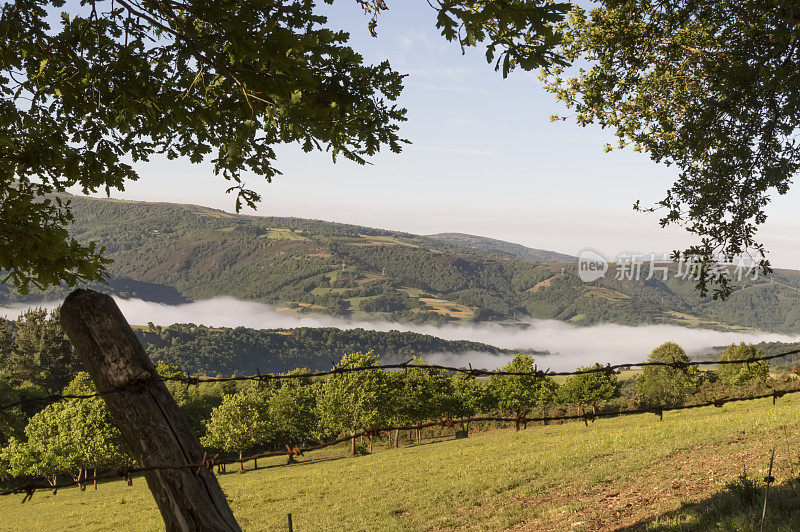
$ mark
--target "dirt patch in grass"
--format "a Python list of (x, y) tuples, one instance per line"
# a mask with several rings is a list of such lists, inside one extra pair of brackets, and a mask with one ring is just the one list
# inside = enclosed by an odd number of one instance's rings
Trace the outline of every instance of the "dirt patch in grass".
[(513, 496), (512, 502), (528, 508), (540, 517), (519, 524), (514, 530), (549, 531), (578, 530), (606, 531), (617, 530), (644, 530), (647, 521), (657, 516), (706, 499), (721, 490), (727, 482), (744, 471), (758, 475), (768, 461), (770, 443), (765, 441), (735, 440), (721, 445), (696, 447), (671, 453), (668, 457), (655, 461), (647, 468), (638, 470), (636, 475), (620, 478), (608, 483), (590, 486), (585, 482), (573, 482), (536, 497)]

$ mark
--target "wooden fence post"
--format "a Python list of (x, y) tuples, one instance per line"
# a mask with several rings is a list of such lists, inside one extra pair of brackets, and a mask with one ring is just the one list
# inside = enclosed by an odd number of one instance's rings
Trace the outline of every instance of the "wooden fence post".
[[(88, 289), (77, 289), (68, 296), (61, 308), (61, 318), (64, 329), (99, 392), (118, 390), (102, 396), (113, 418), (142, 467), (182, 464), (190, 465), (202, 463), (204, 455), (201, 445), (162, 381), (158, 380), (155, 368), (113, 299), (109, 296)], [(187, 467), (145, 471), (144, 476), (161, 512), (167, 531), (241, 531), (216, 477), (205, 467), (197, 471)]]

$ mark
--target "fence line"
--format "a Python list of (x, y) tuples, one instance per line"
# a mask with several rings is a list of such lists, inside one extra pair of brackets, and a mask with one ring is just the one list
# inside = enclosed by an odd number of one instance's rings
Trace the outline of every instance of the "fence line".
[(98, 392), (90, 394), (52, 394), (40, 397), (36, 397), (5, 404), (0, 406), (0, 411), (2, 411), (25, 405), (46, 402), (55, 402), (63, 400), (75, 399), (84, 400), (100, 397), (118, 392), (120, 390), (106, 390), (108, 391)]
[(414, 424), (392, 425), (363, 429), (353, 434), (300, 448), (286, 445), (286, 450), (277, 450), (265, 451), (234, 459), (218, 459), (219, 455), (211, 457), (205, 454), (201, 463), (193, 464), (169, 464), (144, 467), (124, 467), (98, 475), (64, 483), (44, 484), (29, 483), (19, 487), (0, 491), (0, 496), (16, 494), (24, 494), (23, 503), (31, 499), (36, 490), (57, 490), (101, 480), (120, 479), (130, 479), (131, 475), (148, 471), (174, 469), (194, 469), (198, 474), (202, 468), (213, 472), (213, 466), (236, 464), (258, 459), (279, 456), (294, 456), (340, 444), (362, 436), (379, 436), (383, 432), (390, 432), (396, 430), (413, 430), (437, 426), (448, 427), (467, 422), (495, 422), (524, 424), (539, 422), (574, 421), (584, 421), (587, 425), (597, 419), (602, 419), (649, 413), (657, 415), (662, 419), (665, 412), (694, 409), (712, 406), (721, 407), (730, 403), (772, 398), (774, 406), (777, 399), (786, 395), (800, 393), (800, 388), (774, 390), (769, 393), (743, 397), (730, 397), (686, 405), (641, 408), (602, 412), (589, 412), (578, 414), (555, 416), (537, 416), (529, 417), (524, 414), (514, 417), (489, 415), (455, 419), (443, 419)]
[[(535, 366), (533, 371), (514, 371), (492, 370), (448, 366), (433, 364), (412, 364), (410, 360), (404, 363), (351, 367), (335, 367), (330, 370), (304, 373), (258, 373), (254, 375), (225, 377), (204, 377), (194, 376), (154, 377), (151, 381), (178, 382), (190, 385), (198, 385), (202, 383), (213, 383), (251, 381), (263, 382), (273, 380), (281, 380), (304, 379), (356, 372), (397, 369), (416, 369), (435, 370), (479, 376), (531, 376), (541, 378), (556, 376), (572, 376), (596, 373), (614, 374), (620, 370), (636, 367), (670, 367), (685, 370), (692, 366), (730, 364), (747, 364), (763, 361), (768, 361), (800, 353), (800, 348), (772, 355), (733, 360), (708, 360), (684, 362), (680, 361), (666, 362), (646, 362), (597, 365), (582, 370), (562, 371), (538, 370)], [(0, 411), (32, 403), (51, 402), (67, 399), (89, 399), (113, 393), (121, 390), (108, 390), (92, 394), (76, 395), (53, 394), (0, 405)]]
[(223, 377), (162, 377), (161, 381), (176, 381), (191, 384), (239, 381), (261, 381), (321, 377), (359, 371), (397, 369), (417, 369), (440, 370), (456, 373), (462, 373), (474, 376), (533, 376), (537, 377), (560, 376), (572, 376), (596, 373), (615, 373), (619, 370), (635, 367), (649, 367), (653, 366), (670, 367), (684, 370), (691, 366), (730, 364), (747, 364), (763, 361), (768, 361), (800, 353), (800, 349), (796, 349), (774, 355), (751, 357), (746, 359), (728, 360), (705, 360), (684, 362), (680, 361), (666, 362), (648, 362), (609, 364), (603, 365), (599, 364), (581, 370), (563, 371), (540, 370), (535, 366), (533, 371), (514, 371), (492, 370), (458, 367), (433, 364), (412, 364), (410, 360), (404, 363), (354, 367), (335, 367), (330, 370), (305, 373), (289, 374), (272, 373), (243, 376)]

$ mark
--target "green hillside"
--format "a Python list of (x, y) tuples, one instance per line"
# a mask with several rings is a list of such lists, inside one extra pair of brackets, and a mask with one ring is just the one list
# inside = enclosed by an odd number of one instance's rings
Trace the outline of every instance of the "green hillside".
[[(400, 232), (306, 219), (244, 216), (198, 206), (71, 197), (76, 220), (71, 230), (81, 241), (93, 240), (106, 247), (107, 255), (112, 258), (110, 286), (101, 288), (121, 296), (173, 303), (225, 295), (272, 304), (286, 312), (324, 312), (330, 314), (421, 322), (515, 320), (530, 318), (559, 319), (582, 325), (606, 322), (625, 324), (666, 323), (727, 329), (753, 328), (788, 333), (800, 333), (800, 271), (778, 270), (771, 278), (745, 282), (724, 302), (699, 297), (688, 279), (615, 280), (613, 269), (606, 278), (587, 285), (577, 278), (577, 262), (544, 262), (518, 256), (512, 243), (501, 247), (459, 238), (427, 237)], [(4, 285), (0, 286), (0, 303), (64, 297), (67, 288), (35, 293), (23, 298)]]

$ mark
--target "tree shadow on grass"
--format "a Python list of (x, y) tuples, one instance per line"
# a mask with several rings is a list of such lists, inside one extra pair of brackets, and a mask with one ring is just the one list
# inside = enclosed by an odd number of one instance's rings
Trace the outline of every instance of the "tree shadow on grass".
[[(259, 465), (257, 469), (253, 469), (252, 465), (249, 466), (246, 464), (244, 469), (240, 471), (235, 463), (233, 464), (229, 463), (226, 465), (232, 467), (228, 471), (221, 473), (217, 473), (224, 476), (234, 474), (244, 474), (256, 471), (268, 470), (276, 468), (293, 467), (316, 464), (321, 463), (340, 460), (349, 457), (349, 455), (345, 456), (335, 456), (318, 458), (298, 459), (293, 462), (283, 462), (266, 465)], [(252, 461), (248, 461), (248, 463), (252, 463)]]
[[(618, 529), (622, 531), (653, 531), (662, 532), (705, 531), (756, 532), (760, 530), (762, 512), (764, 501), (765, 487), (763, 482), (741, 474), (729, 483), (720, 491), (701, 501), (694, 503), (686, 503), (676, 510), (642, 520), (630, 526)], [(800, 479), (792, 479), (781, 484), (770, 486), (764, 530), (774, 532), (800, 531)]]

